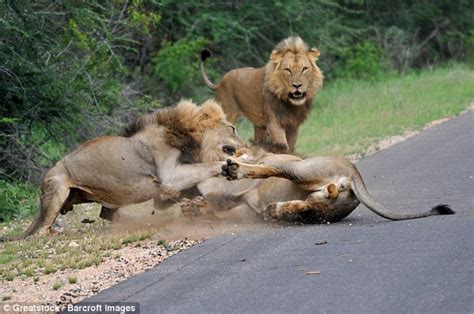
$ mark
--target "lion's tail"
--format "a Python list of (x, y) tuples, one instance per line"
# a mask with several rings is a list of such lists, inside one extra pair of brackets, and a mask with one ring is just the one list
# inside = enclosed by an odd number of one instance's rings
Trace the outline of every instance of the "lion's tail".
[(206, 73), (204, 67), (204, 63), (207, 58), (211, 56), (211, 52), (208, 50), (206, 49), (201, 52), (200, 68), (200, 72), (203, 79), (205, 83), (211, 90), (216, 91), (217, 89), (217, 85), (211, 82)]
[(429, 216), (440, 215), (445, 215), (456, 214), (448, 205), (441, 204), (432, 208), (431, 210), (425, 212), (419, 213), (394, 213), (389, 211), (382, 205), (368, 192), (364, 183), (360, 175), (357, 175), (352, 177), (352, 188), (356, 196), (365, 206), (378, 215), (387, 219), (394, 220), (400, 220), (415, 219)]

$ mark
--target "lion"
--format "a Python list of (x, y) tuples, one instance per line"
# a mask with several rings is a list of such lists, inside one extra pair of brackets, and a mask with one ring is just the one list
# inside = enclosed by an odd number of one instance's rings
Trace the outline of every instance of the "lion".
[(102, 205), (100, 218), (112, 220), (118, 209), (126, 205), (144, 202), (153, 199), (158, 206), (166, 207), (170, 200), (178, 200), (181, 192), (190, 189), (206, 179), (220, 174), (222, 162), (244, 144), (237, 135), (235, 127), (227, 121), (221, 107), (213, 100), (205, 102), (201, 107), (187, 100), (182, 100), (175, 107), (157, 110), (153, 113), (142, 116), (132, 123), (123, 136), (104, 136), (85, 142), (58, 162), (43, 177), (41, 185), (41, 204), (39, 213), (31, 224), (19, 239), (35, 234), (48, 234), (52, 232), (52, 226), (60, 212), (64, 214), (73, 209), (74, 204), (94, 202)]
[(226, 191), (219, 191), (220, 187), (216, 182), (217, 178), (211, 178), (197, 186), (205, 197), (209, 196), (210, 207), (217, 203), (219, 207), (225, 203), (231, 204), (231, 211), (236, 210), (247, 214), (252, 211), (265, 219), (277, 219), (286, 221), (306, 223), (329, 223), (336, 222), (346, 217), (361, 203), (378, 215), (390, 220), (400, 220), (413, 219), (435, 215), (447, 215), (456, 213), (447, 205), (439, 205), (426, 212), (416, 213), (397, 213), (389, 211), (374, 198), (368, 191), (360, 173), (354, 164), (347, 159), (335, 157), (316, 157), (304, 159), (291, 155), (283, 154), (271, 154), (265, 153), (259, 157), (244, 158), (235, 156), (228, 159), (222, 167), (222, 175), (229, 180), (236, 180), (242, 184), (234, 186), (234, 190), (228, 186)]
[(207, 49), (201, 53), (200, 71), (205, 84), (212, 90), (216, 92), (216, 97), (231, 123), (235, 124), (238, 117), (242, 115), (246, 116), (254, 126), (254, 144), (265, 148), (269, 151), (276, 153), (294, 152), (299, 127), (304, 121), (312, 108), (313, 98), (321, 88), (323, 83), (323, 74), (315, 63), (321, 53), (315, 48), (309, 49), (307, 44), (298, 36), (293, 36), (280, 42), (271, 53), (269, 62), (263, 67), (254, 69), (250, 67), (235, 69), (227, 73), (217, 85), (211, 82), (204, 69), (204, 61), (211, 55)]

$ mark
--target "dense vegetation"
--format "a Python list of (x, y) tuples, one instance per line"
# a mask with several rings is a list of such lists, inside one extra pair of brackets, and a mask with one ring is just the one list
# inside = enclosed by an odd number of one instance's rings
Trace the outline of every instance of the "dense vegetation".
[[(138, 112), (172, 104), (182, 96), (202, 100), (211, 96), (198, 76), (198, 54), (206, 46), (215, 53), (208, 70), (216, 80), (228, 69), (243, 66), (260, 66), (265, 64), (271, 49), (279, 40), (296, 33), (310, 44), (321, 49), (320, 66), (323, 70), (328, 84), (340, 77), (373, 81), (384, 77), (454, 60), (472, 63), (474, 40), (474, 12), (472, 0), (453, 1), (445, 0), (425, 1), (325, 0), (317, 1), (291, 0), (239, 1), (104, 0), (74, 1), (61, 0), (51, 1), (5, 0), (0, 3), (0, 191), (0, 219), (5, 219), (15, 205), (10, 186), (19, 182), (38, 182), (41, 174), (67, 151), (82, 141), (100, 134), (115, 133)], [(28, 186), (21, 186), (15, 193), (28, 193)]]

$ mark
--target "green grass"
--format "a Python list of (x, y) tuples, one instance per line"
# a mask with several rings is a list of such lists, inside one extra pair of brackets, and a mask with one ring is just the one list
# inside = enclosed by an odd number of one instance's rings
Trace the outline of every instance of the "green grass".
[[(305, 156), (322, 155), (330, 155), (345, 156), (357, 153), (362, 153), (373, 143), (388, 136), (400, 134), (407, 130), (419, 130), (426, 124), (437, 119), (458, 114), (469, 106), (474, 100), (474, 70), (470, 69), (464, 65), (456, 64), (448, 67), (408, 74), (403, 76), (392, 76), (377, 82), (360, 81), (347, 79), (331, 82), (316, 96), (313, 110), (307, 120), (300, 129), (297, 145), (297, 152)], [(247, 140), (253, 136), (253, 129), (248, 121), (239, 122), (238, 130), (241, 137)]]
[(68, 280), (69, 284), (76, 284), (78, 282), (77, 277), (71, 276), (67, 278), (69, 279)]
[(52, 287), (53, 290), (57, 290), (61, 288), (62, 287), (62, 283), (60, 282), (55, 282)]
[(123, 238), (121, 242), (123, 246), (134, 242), (142, 241), (150, 237), (152, 235), (148, 233), (133, 233), (135, 234), (131, 234)]

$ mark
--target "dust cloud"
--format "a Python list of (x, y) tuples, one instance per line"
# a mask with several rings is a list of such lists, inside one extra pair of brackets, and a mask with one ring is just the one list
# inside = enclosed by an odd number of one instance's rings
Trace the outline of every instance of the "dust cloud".
[(199, 240), (216, 237), (224, 235), (255, 231), (272, 230), (272, 225), (263, 221), (252, 212), (218, 212), (214, 214), (204, 214), (193, 217), (184, 216), (179, 205), (176, 205), (164, 210), (154, 209), (153, 200), (149, 202), (127, 206), (120, 209), (118, 219), (110, 225), (109, 232), (121, 232), (152, 231), (155, 237), (168, 241), (184, 239), (193, 240)]

